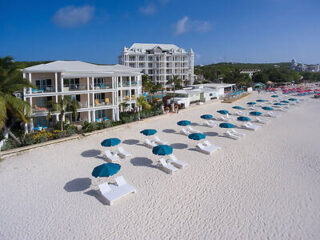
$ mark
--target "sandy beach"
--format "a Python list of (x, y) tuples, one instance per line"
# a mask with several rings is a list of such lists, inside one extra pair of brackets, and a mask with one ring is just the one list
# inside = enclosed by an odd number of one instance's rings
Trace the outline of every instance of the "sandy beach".
[[(278, 118), (269, 118), (269, 123), (254, 131), (238, 129), (247, 135), (239, 140), (233, 140), (222, 136), (225, 129), (204, 127), (200, 115), (207, 113), (218, 116), (217, 110), (222, 109), (232, 110), (231, 106), (238, 105), (246, 107), (246, 103), (261, 98), (272, 100), (271, 95), (254, 93), (234, 104), (215, 102), (193, 107), (175, 114), (168, 114), (154, 119), (150, 119), (115, 129), (107, 129), (102, 133), (76, 140), (33, 150), (0, 162), (0, 239), (178, 239), (320, 239), (320, 150), (319, 145), (320, 121), (319, 100), (304, 97), (308, 101), (289, 108), (287, 112), (277, 112)], [(92, 169), (103, 162), (101, 151), (106, 150), (99, 143), (107, 137), (119, 137), (122, 141), (121, 145), (134, 156), (121, 162), (121, 170), (116, 176), (124, 176), (127, 181), (137, 189), (137, 193), (119, 200), (112, 206), (108, 206), (99, 194), (97, 185), (107, 180), (112, 183), (114, 177), (107, 179), (96, 179), (91, 176)], [(142, 144), (145, 137), (138, 132), (147, 128), (154, 128), (158, 130), (157, 136), (166, 141), (174, 148), (174, 153), (180, 160), (190, 163), (188, 167), (169, 176), (157, 166), (158, 157)], [(178, 133), (181, 127), (175, 123), (184, 119), (191, 120), (193, 127), (204, 132), (211, 143), (222, 148), (211, 156), (195, 151), (196, 142)], [(241, 122), (233, 121), (233, 123), (240, 126)]]

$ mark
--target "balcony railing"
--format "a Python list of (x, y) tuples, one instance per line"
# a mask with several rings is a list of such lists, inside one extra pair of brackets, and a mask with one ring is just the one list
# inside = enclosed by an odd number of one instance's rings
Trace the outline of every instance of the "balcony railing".
[(110, 83), (106, 84), (108, 83), (102, 83), (98, 84), (95, 84), (93, 87), (94, 90), (100, 90), (112, 88), (112, 84)]
[(104, 98), (106, 99), (95, 99), (94, 104), (96, 106), (103, 106), (112, 105), (112, 103), (110, 99), (108, 98)]
[(73, 91), (80, 91), (87, 90), (87, 85), (73, 84), (69, 84), (71, 85), (65, 85), (63, 89), (64, 92)]
[(55, 87), (53, 86), (41, 86), (41, 87), (36, 89), (32, 88), (31, 87), (31, 91), (30, 94), (41, 93), (51, 92), (55, 92)]

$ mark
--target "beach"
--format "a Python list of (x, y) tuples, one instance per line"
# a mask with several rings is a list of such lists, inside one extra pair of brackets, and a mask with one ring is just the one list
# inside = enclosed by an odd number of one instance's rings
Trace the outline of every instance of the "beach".
[[(246, 106), (246, 102), (261, 98), (273, 100), (268, 93), (253, 93), (233, 104), (214, 102), (192, 107), (175, 114), (168, 114), (112, 129), (80, 139), (40, 148), (3, 160), (0, 164), (0, 239), (207, 239), (318, 239), (320, 235), (320, 150), (319, 146), (320, 120), (319, 101), (305, 96), (308, 101), (292, 106), (285, 112), (277, 112), (277, 118), (268, 118), (269, 122), (256, 131), (238, 129), (247, 135), (239, 140), (234, 140), (223, 136), (225, 130), (218, 127), (211, 128), (204, 126), (200, 115), (208, 113), (218, 117), (217, 110), (224, 109), (234, 111), (231, 107), (235, 105)], [(91, 176), (92, 169), (103, 162), (101, 141), (110, 137), (119, 137), (122, 141), (121, 146), (127, 151), (133, 154), (133, 157), (120, 161), (121, 169), (117, 176), (123, 175), (128, 183), (136, 188), (137, 192), (118, 201), (112, 206), (107, 205), (98, 190), (98, 184), (106, 181), (113, 182), (114, 176), (107, 179), (96, 179)], [(166, 141), (174, 148), (174, 155), (190, 165), (171, 175), (164, 172), (157, 165), (158, 156), (153, 155), (151, 150), (143, 145), (144, 136), (138, 132), (147, 128), (157, 129), (159, 138)], [(192, 121), (192, 127), (206, 133), (208, 141), (222, 148), (210, 156), (195, 150), (196, 142), (178, 133), (181, 128), (176, 122), (184, 119)], [(242, 125), (237, 121), (231, 121), (236, 125)]]

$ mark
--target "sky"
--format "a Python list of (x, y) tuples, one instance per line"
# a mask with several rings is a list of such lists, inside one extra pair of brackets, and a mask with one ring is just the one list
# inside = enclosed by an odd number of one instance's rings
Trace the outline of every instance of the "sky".
[(309, 63), (320, 63), (320, 0), (314, 0), (140, 0), (56, 0), (52, 1), (44, 0), (0, 0), (0, 57), (9, 55), (18, 61), (63, 60), (77, 60), (105, 64), (113, 64), (118, 63), (118, 57), (125, 46), (129, 47), (134, 43), (172, 43), (187, 50), (193, 49), (195, 53), (195, 64), (208, 64), (220, 62), (249, 62), (256, 63), (289, 61), (294, 57), (298, 62)]

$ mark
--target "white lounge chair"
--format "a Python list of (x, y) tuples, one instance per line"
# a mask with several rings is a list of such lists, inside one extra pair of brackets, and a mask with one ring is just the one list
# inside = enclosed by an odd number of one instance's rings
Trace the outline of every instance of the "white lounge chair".
[(118, 153), (120, 157), (124, 158), (132, 156), (132, 155), (133, 154), (129, 153), (123, 149), (124, 148), (120, 146), (119, 148), (118, 146), (118, 149), (119, 153)]
[(231, 119), (224, 116), (222, 114), (218, 119), (221, 121), (229, 122)]
[(240, 136), (238, 136), (234, 134), (230, 131), (226, 131), (224, 134), (224, 136), (237, 140), (240, 139)]
[(255, 131), (256, 130), (261, 127), (256, 125), (255, 125), (249, 122), (246, 123), (241, 126), (246, 129)]
[(274, 118), (277, 116), (272, 112), (268, 112), (263, 116), (269, 117), (273, 117)]
[(246, 135), (247, 134), (239, 132), (234, 129), (229, 130), (232, 132), (230, 133), (236, 134), (234, 135), (242, 137)]
[(114, 202), (115, 201), (127, 195), (132, 193), (136, 193), (136, 189), (132, 186), (127, 183), (123, 177), (124, 176), (120, 176), (116, 178), (115, 177), (116, 185), (112, 184), (108, 184), (107, 182), (104, 183), (99, 185), (99, 188), (102, 195), (107, 201), (110, 204), (108, 205), (112, 205)]
[(194, 133), (201, 133), (201, 131), (195, 129), (190, 126), (187, 126), (187, 127), (189, 131), (189, 132)]
[(237, 110), (234, 114), (234, 115), (239, 116), (244, 116), (247, 114), (243, 112), (239, 110), (238, 112)]
[(161, 145), (167, 145), (168, 143), (168, 142), (160, 140), (160, 138), (156, 136), (154, 136), (154, 142)]
[(202, 152), (206, 154), (210, 155), (217, 150), (221, 148), (211, 144), (210, 146), (205, 145), (201, 143), (198, 143), (196, 146), (197, 149)]
[(172, 165), (172, 164), (167, 162), (164, 158), (160, 158), (159, 160), (160, 164), (160, 167), (165, 171), (170, 174), (171, 174), (179, 169), (177, 169), (177, 168)]
[(257, 123), (266, 124), (267, 122), (267, 121), (262, 119), (258, 117), (256, 117), (256, 121)]
[(186, 129), (182, 128), (180, 131), (180, 133), (186, 136), (188, 136), (192, 133)]
[(252, 110), (256, 110), (256, 108), (252, 106), (251, 106), (247, 109)]
[(183, 162), (178, 159), (177, 158), (175, 155), (171, 154), (170, 156), (169, 154), (169, 162), (176, 167), (179, 168), (183, 169), (184, 167), (188, 165), (187, 163)]
[(118, 157), (117, 153), (113, 153), (109, 150), (106, 150), (104, 153), (104, 157), (107, 161), (112, 162), (120, 161), (119, 160), (119, 155)]
[(155, 142), (148, 139), (145, 139), (144, 143), (145, 145), (146, 146), (150, 148), (152, 148), (158, 145), (155, 143)]
[(212, 128), (212, 127), (216, 126), (216, 123), (212, 120), (207, 120), (209, 121), (205, 121), (204, 124), (204, 125)]

